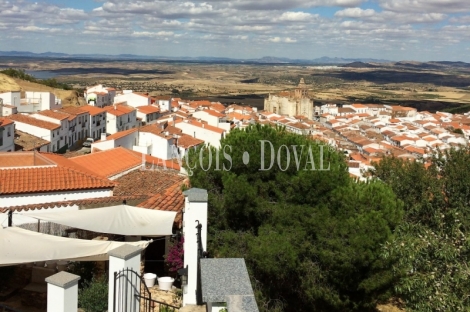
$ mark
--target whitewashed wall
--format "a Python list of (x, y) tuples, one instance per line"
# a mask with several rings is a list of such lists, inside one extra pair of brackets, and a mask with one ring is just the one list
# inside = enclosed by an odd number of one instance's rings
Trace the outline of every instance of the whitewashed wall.
[(0, 152), (13, 152), (15, 151), (14, 138), (14, 134), (15, 126), (14, 124), (10, 124), (6, 126), (4, 126), (4, 131), (0, 133), (3, 137), (3, 143), (0, 147)]
[(220, 141), (222, 138), (222, 134), (200, 127), (184, 122), (180, 122), (176, 124), (176, 127), (182, 129), (183, 133), (205, 141), (207, 143), (216, 148), (220, 148)]
[(198, 118), (202, 120), (207, 122), (208, 124), (212, 126), (217, 127), (219, 126), (219, 117), (213, 116), (208, 113), (205, 111), (198, 111), (193, 113), (193, 117)]
[(126, 94), (118, 95), (114, 97), (114, 103), (119, 103), (128, 101), (127, 102), (128, 106), (136, 107), (146, 105), (150, 105), (151, 103), (151, 99), (134, 93), (128, 93)]
[[(37, 137), (51, 142), (48, 146), (49, 146), (49, 151), (51, 151), (51, 146), (54, 145), (56, 146), (60, 139), (60, 136), (57, 135), (53, 137), (52, 134), (52, 130), (50, 130), (24, 123), (15, 121), (16, 129), (29, 134)], [(57, 132), (58, 129), (53, 130)]]

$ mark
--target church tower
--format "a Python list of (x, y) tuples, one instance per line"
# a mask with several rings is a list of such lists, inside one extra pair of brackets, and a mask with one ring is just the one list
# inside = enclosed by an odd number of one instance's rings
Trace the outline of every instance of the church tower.
[(304, 78), (301, 78), (299, 83), (296, 89), (295, 90), (294, 96), (296, 99), (307, 98), (308, 98), (308, 89), (304, 81)]

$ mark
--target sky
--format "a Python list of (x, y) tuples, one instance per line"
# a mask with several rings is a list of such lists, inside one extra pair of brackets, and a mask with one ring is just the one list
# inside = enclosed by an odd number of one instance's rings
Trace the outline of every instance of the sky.
[(21, 0), (0, 0), (0, 51), (59, 52), (73, 54), (129, 54), (178, 57), (187, 56), (205, 56), (247, 59), (268, 56), (298, 59), (312, 59), (320, 57), (365, 58), (383, 59), (395, 61), (405, 60), (424, 61), (459, 61), (470, 62), (470, 0), (228, 0), (47, 0), (43, 1)]

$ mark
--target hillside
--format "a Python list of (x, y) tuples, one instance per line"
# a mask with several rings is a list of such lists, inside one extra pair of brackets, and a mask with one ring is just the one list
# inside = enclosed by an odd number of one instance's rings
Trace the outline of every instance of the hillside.
[(0, 93), (11, 91), (21, 91), (23, 97), (25, 91), (33, 91), (50, 92), (54, 94), (57, 98), (61, 99), (64, 106), (76, 106), (84, 104), (84, 99), (80, 97), (76, 91), (72, 90), (65, 90), (53, 88), (44, 85), (10, 77), (4, 74), (0, 74)]

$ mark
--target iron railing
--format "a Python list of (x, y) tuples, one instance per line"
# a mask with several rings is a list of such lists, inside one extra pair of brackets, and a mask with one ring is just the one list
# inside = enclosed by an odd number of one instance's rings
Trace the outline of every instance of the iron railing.
[(147, 310), (145, 311), (164, 312), (179, 312), (180, 308), (180, 307), (173, 306), (164, 302), (159, 301), (149, 298), (151, 297), (147, 297), (140, 295), (135, 295), (137, 299), (138, 298), (142, 300), (140, 301), (148, 302), (148, 304), (144, 304), (144, 309), (146, 309), (145, 307), (149, 306), (151, 310)]

